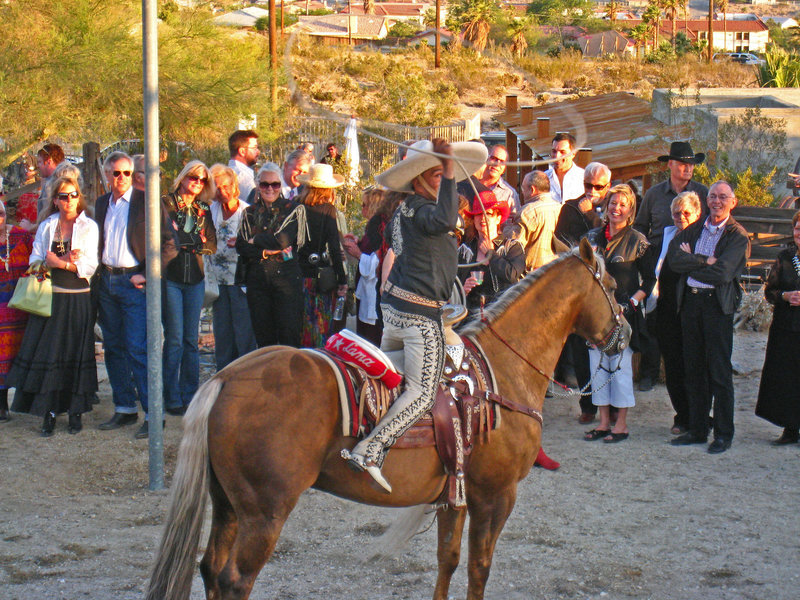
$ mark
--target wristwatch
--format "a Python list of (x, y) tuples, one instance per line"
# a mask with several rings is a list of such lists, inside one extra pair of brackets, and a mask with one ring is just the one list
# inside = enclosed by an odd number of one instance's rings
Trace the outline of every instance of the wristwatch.
[(632, 297), (630, 300), (631, 305), (635, 308), (639, 306), (639, 301), (636, 299)]

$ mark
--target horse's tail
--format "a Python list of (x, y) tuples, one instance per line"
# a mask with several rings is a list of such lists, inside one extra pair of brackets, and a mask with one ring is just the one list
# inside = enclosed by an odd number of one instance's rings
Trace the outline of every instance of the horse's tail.
[(199, 542), (205, 514), (209, 477), (208, 450), (208, 416), (223, 386), (223, 381), (215, 376), (201, 386), (195, 395), (184, 417), (184, 431), (179, 450), (176, 468), (171, 487), (169, 509), (163, 534), (152, 570), (145, 598), (149, 600), (177, 600), (189, 598)]
[(436, 509), (431, 505), (422, 504), (404, 509), (400, 515), (380, 537), (376, 540), (367, 554), (368, 560), (385, 558), (389, 558), (398, 555), (414, 535), (418, 533), (423, 522)]

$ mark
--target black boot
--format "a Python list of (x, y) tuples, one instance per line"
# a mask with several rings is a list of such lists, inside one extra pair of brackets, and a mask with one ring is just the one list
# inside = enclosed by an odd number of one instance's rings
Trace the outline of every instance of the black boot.
[(9, 421), (8, 392), (7, 388), (4, 390), (0, 390), (0, 422), (5, 422)]
[(52, 437), (56, 422), (56, 415), (52, 412), (47, 412), (44, 418), (41, 430), (41, 437)]
[(772, 444), (778, 446), (792, 444), (800, 442), (800, 431), (796, 428), (785, 428), (781, 436), (772, 442)]
[(82, 429), (81, 414), (80, 413), (76, 414), (70, 414), (68, 424), (68, 433), (73, 435), (79, 433)]

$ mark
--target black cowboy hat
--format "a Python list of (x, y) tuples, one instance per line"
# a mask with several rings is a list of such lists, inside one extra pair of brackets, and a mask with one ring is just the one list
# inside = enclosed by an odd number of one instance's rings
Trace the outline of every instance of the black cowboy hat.
[(658, 157), (658, 161), (665, 162), (673, 160), (691, 164), (701, 164), (704, 160), (706, 155), (703, 153), (694, 153), (689, 142), (679, 141), (671, 142), (669, 155), (663, 155)]

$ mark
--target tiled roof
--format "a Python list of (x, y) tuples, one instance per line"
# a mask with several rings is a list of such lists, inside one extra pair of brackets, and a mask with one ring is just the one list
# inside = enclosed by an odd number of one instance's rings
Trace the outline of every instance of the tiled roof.
[(334, 15), (312, 16), (299, 16), (299, 20), (295, 30), (310, 35), (348, 37), (348, 19), (353, 18), (352, 37), (359, 39), (379, 39), (386, 36), (386, 17), (371, 15), (355, 15), (351, 17), (347, 15), (335, 14)]

